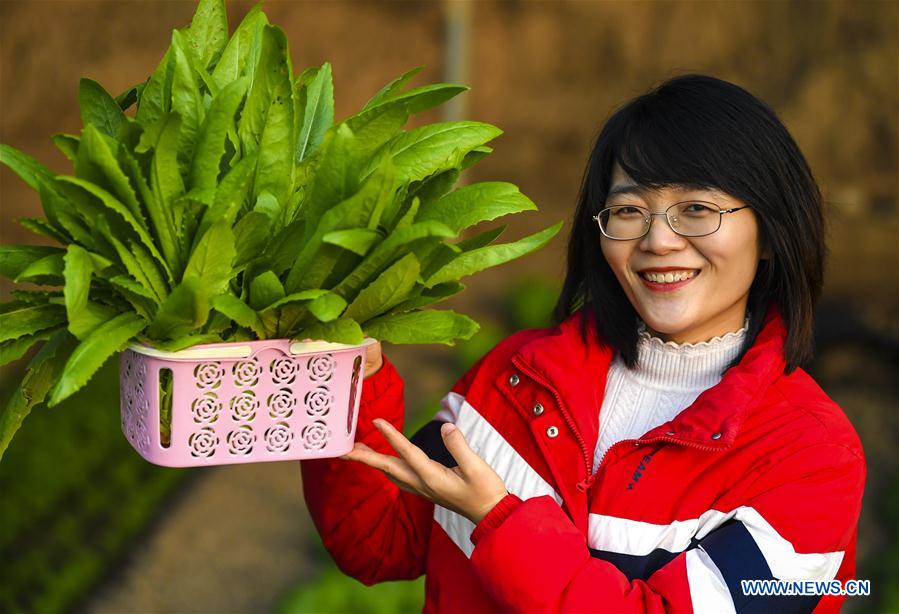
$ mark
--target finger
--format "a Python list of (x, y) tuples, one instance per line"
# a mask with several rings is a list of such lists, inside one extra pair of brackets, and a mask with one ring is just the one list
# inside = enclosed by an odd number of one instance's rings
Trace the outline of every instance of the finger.
[(410, 484), (399, 480), (390, 475), (385, 473), (385, 477), (392, 483), (397, 486), (400, 490), (421, 496), (425, 498), (430, 498), (425, 494), (423, 493), (421, 489), (417, 488)]
[(433, 462), (423, 451), (409, 440), (391, 424), (387, 421), (382, 419), (374, 419), (374, 423), (376, 427), (384, 436), (400, 457), (408, 463), (412, 469), (422, 475), (433, 470), (432, 466)]
[(360, 442), (356, 442), (353, 449), (342, 457), (348, 460), (352, 460), (364, 463), (379, 469), (386, 467), (390, 464), (391, 460), (400, 460), (396, 456), (379, 453), (365, 444)]
[(361, 442), (355, 442), (354, 448), (345, 454), (339, 457), (340, 458), (346, 460), (356, 460), (354, 455), (357, 450), (367, 451), (374, 452), (374, 450), (367, 445)]
[[(361, 462), (381, 471), (389, 479), (398, 485), (402, 485), (398, 480), (402, 480), (403, 489), (420, 495), (426, 489), (422, 478), (401, 459), (391, 455), (380, 454), (362, 442), (355, 442), (353, 450), (340, 458), (347, 460), (353, 460)], [(394, 474), (399, 479), (393, 479)]]
[(441, 434), (445, 446), (457, 463), (459, 468), (464, 473), (487, 463), (482, 459), (470, 448), (461, 431), (453, 423), (446, 423), (441, 426)]
[(392, 455), (387, 455), (376, 452), (364, 444), (356, 443), (354, 449), (345, 456), (346, 459), (360, 462), (383, 472), (388, 478), (392, 478), (407, 484), (412, 488), (420, 488), (421, 480), (405, 461)]

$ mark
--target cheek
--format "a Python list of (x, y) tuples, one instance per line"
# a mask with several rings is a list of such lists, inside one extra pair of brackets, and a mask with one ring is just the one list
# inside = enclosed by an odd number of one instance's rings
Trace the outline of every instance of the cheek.
[(600, 241), (600, 247), (603, 255), (606, 261), (615, 274), (618, 275), (623, 267), (627, 260), (627, 254), (622, 243), (602, 238)]
[(720, 239), (709, 245), (701, 253), (720, 271), (733, 275), (736, 280), (747, 276), (751, 279), (756, 269), (760, 256), (760, 251), (756, 234), (751, 232), (731, 233), (721, 236)]

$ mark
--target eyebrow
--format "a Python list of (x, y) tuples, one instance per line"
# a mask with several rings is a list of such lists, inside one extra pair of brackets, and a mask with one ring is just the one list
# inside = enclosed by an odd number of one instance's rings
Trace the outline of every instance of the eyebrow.
[[(655, 190), (649, 187), (636, 184), (623, 184), (614, 187), (609, 190), (607, 197), (608, 199), (620, 194), (630, 194), (639, 196)], [(700, 184), (690, 183), (682, 183), (666, 186), (673, 190), (681, 193), (694, 191), (717, 192), (714, 188)]]

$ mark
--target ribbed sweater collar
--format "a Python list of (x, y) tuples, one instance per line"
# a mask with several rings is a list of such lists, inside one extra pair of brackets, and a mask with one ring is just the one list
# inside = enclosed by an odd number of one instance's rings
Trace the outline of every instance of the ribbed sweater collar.
[(749, 320), (747, 316), (741, 329), (702, 342), (677, 344), (671, 341), (667, 342), (650, 334), (642, 321), (639, 325), (638, 350), (638, 363), (632, 374), (637, 381), (644, 385), (663, 390), (684, 392), (705, 390), (715, 385), (720, 381), (726, 366), (732, 362), (739, 354), (748, 329)]

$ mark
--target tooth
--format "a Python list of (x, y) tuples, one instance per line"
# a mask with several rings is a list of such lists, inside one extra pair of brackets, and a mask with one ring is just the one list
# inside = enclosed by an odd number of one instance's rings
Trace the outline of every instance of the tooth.
[(681, 271), (683, 272), (667, 273), (660, 273), (648, 272), (643, 275), (649, 280), (658, 283), (672, 283), (676, 281), (681, 281), (689, 279), (695, 276), (695, 271)]

